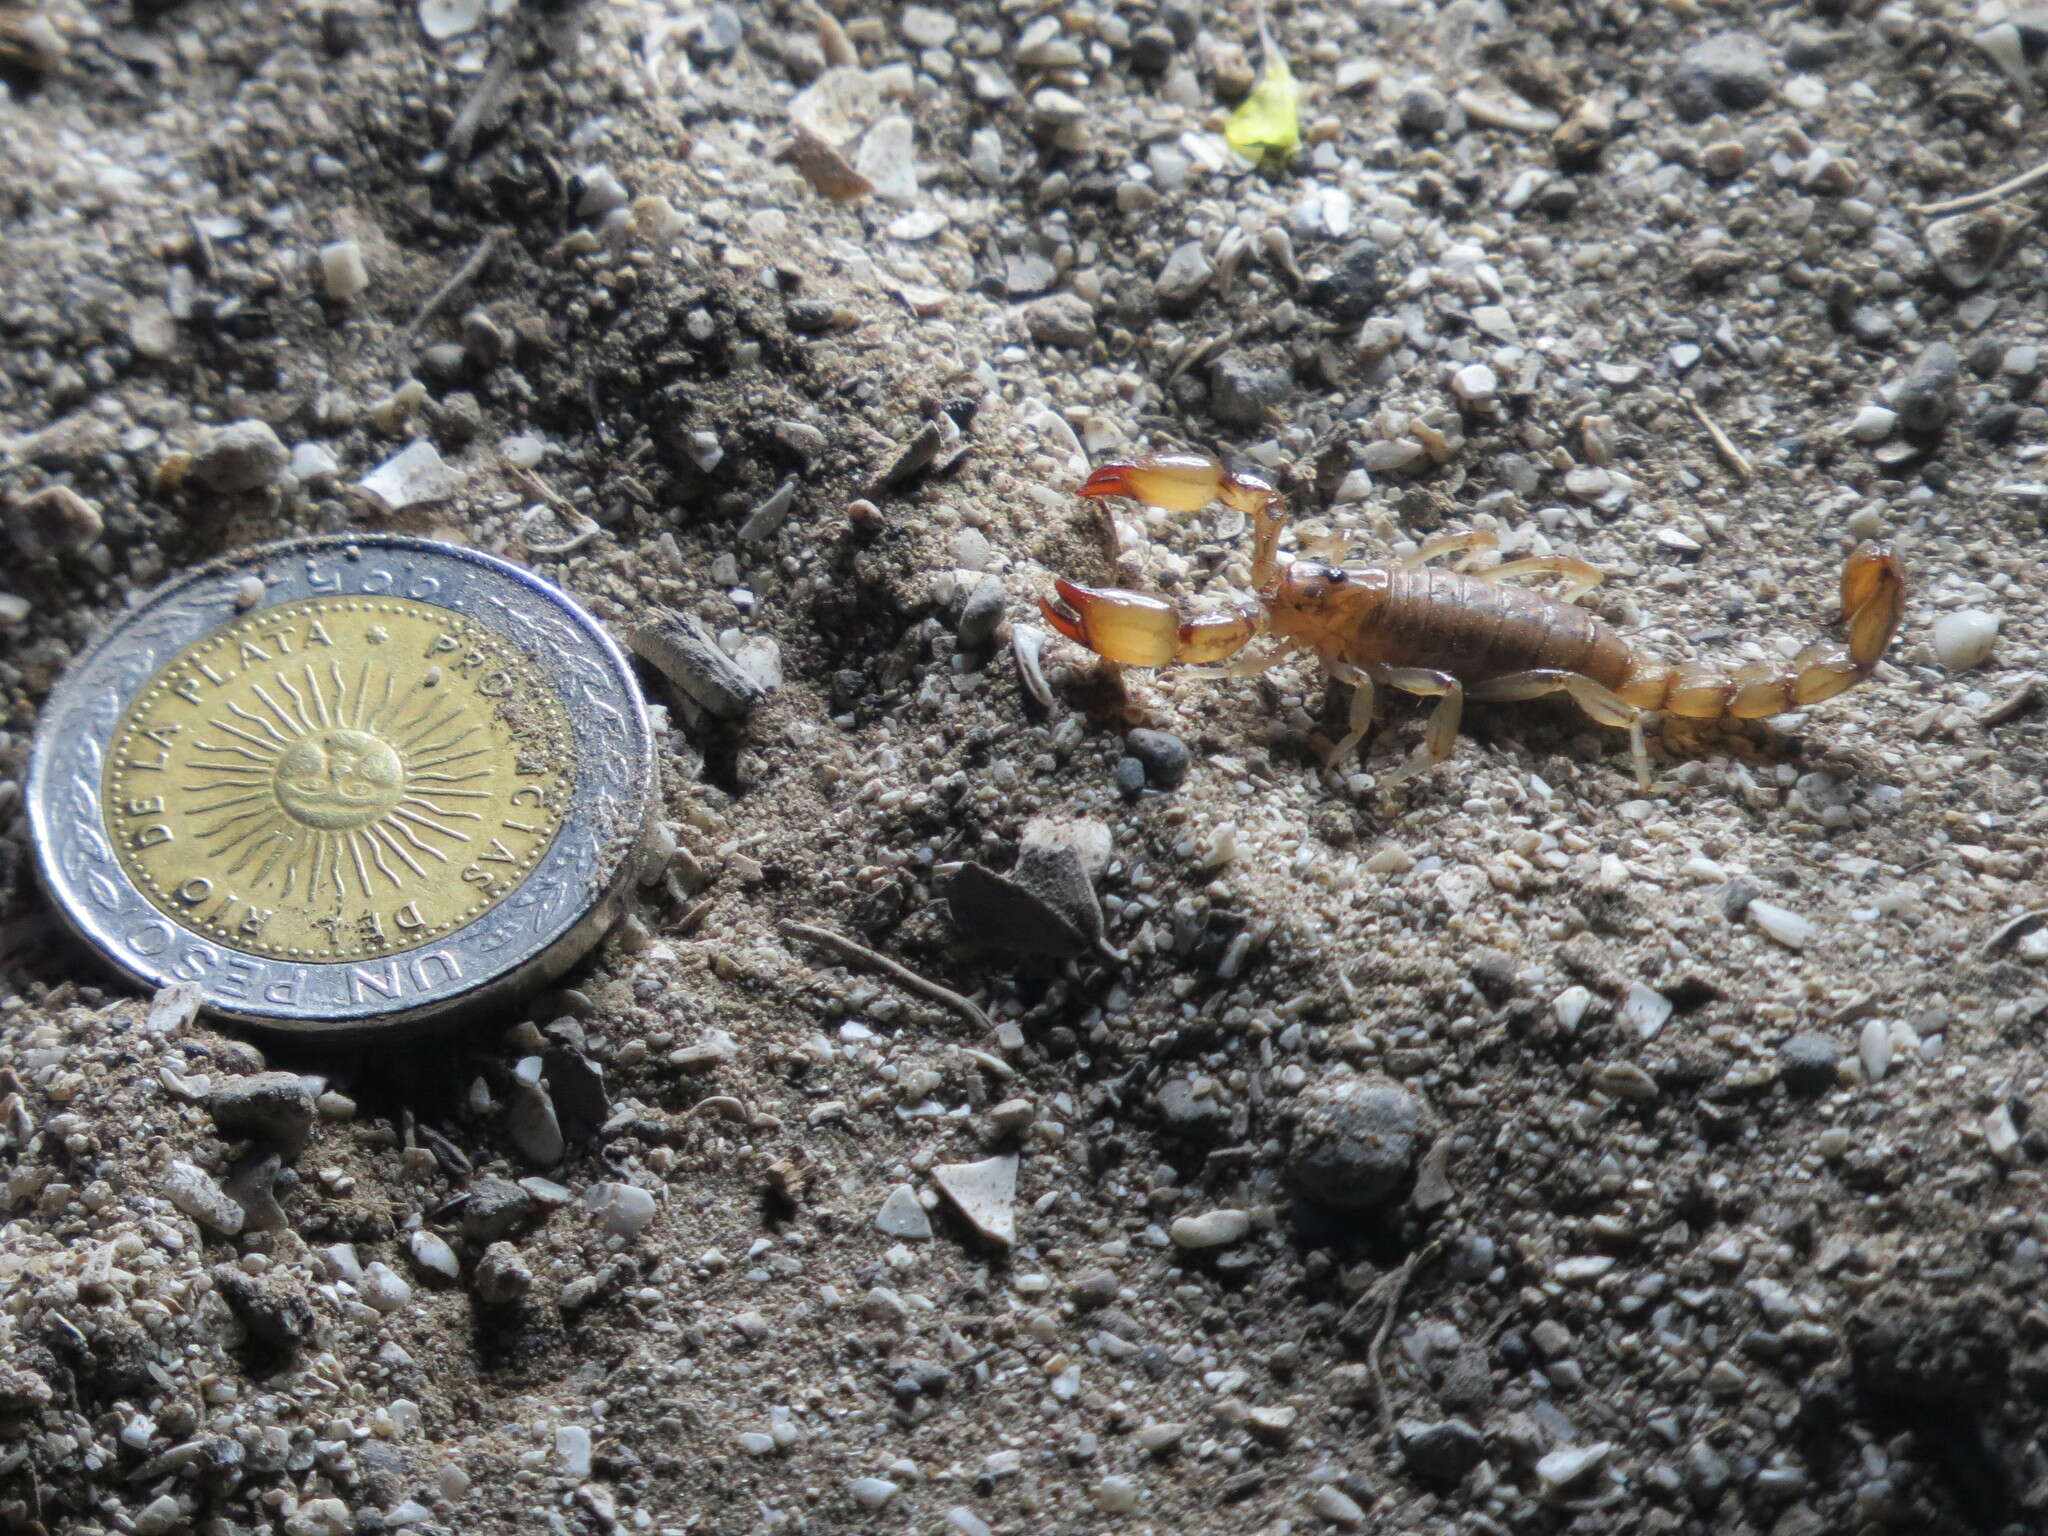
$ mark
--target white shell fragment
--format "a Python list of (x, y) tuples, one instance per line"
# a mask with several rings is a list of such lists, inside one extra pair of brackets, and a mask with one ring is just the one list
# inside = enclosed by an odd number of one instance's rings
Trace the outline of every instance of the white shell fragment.
[(1888, 1073), (1893, 1055), (1893, 1042), (1889, 1026), (1881, 1018), (1871, 1018), (1864, 1023), (1859, 1040), (1859, 1057), (1866, 1080), (1874, 1084), (1882, 1081)]
[(1755, 900), (1747, 904), (1746, 913), (1750, 921), (1767, 936), (1790, 949), (1803, 950), (1813, 939), (1817, 931), (1812, 921), (1797, 913), (1765, 901)]
[(918, 196), (913, 124), (908, 117), (893, 115), (880, 121), (864, 136), (854, 161), (854, 170), (871, 183), (877, 196), (899, 202), (911, 202)]
[(484, 0), (420, 0), (418, 13), (422, 29), (431, 40), (441, 41), (461, 36), (475, 29), (481, 22), (484, 10)]
[(1943, 615), (1933, 625), (1932, 642), (1941, 665), (1952, 672), (1968, 671), (1988, 659), (2000, 628), (2000, 615), (1984, 610), (1970, 609)]
[(1674, 1013), (1673, 1003), (1661, 993), (1638, 981), (1632, 981), (1629, 985), (1619, 1012), (1620, 1021), (1634, 1028), (1641, 1038), (1646, 1040), (1654, 1038)]
[(191, 1163), (182, 1160), (172, 1162), (161, 1183), (161, 1193), (179, 1210), (203, 1226), (224, 1236), (233, 1236), (241, 1233), (245, 1220), (245, 1212), (208, 1173)]
[(791, 99), (788, 110), (791, 121), (832, 148), (844, 147), (880, 115), (883, 100), (880, 87), (867, 70), (842, 64), (826, 70), (811, 85)]
[(653, 1220), (658, 1211), (658, 1203), (653, 1193), (636, 1185), (614, 1182), (602, 1182), (590, 1186), (584, 1197), (586, 1207), (601, 1224), (608, 1237), (636, 1238)]
[(876, 1217), (876, 1227), (886, 1235), (909, 1241), (923, 1241), (931, 1239), (932, 1231), (929, 1217), (910, 1185), (898, 1185), (886, 1199)]
[(446, 500), (455, 494), (460, 485), (460, 477), (448, 466), (432, 443), (424, 439), (417, 439), (358, 483), (358, 489), (373, 498), (389, 513)]
[(1019, 1161), (1015, 1155), (1001, 1155), (972, 1163), (939, 1165), (932, 1170), (933, 1183), (967, 1221), (985, 1237), (1007, 1246), (1015, 1243), (1015, 1200)]

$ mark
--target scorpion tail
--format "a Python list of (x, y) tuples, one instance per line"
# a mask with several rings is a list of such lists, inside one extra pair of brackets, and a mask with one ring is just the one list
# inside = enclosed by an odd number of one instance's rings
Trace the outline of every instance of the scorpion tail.
[(1844, 569), (1841, 585), (1843, 620), (1847, 628), (1851, 659), (1867, 673), (1884, 654), (1902, 621), (1907, 593), (1903, 568), (1892, 543), (1865, 543), (1853, 551)]
[[(1619, 690), (1631, 702), (1690, 718), (1761, 718), (1818, 703), (1848, 689), (1873, 673), (1902, 621), (1907, 594), (1903, 567), (1893, 546), (1883, 543), (1860, 545), (1849, 558), (1842, 577), (1841, 590), (1846, 642), (1822, 641), (1804, 648), (1788, 668), (1751, 663), (1731, 675), (1697, 664), (1668, 669), (1646, 665)], [(1653, 702), (1647, 695), (1661, 692), (1662, 698)]]

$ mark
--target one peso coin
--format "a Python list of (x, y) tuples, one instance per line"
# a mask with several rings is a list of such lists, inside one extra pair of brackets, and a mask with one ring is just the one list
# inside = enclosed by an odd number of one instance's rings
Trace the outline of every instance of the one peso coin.
[(652, 745), (632, 670), (593, 618), (534, 574), (479, 552), (405, 535), (299, 539), (227, 557), (176, 579), (150, 596), (67, 670), (42, 713), (28, 781), (31, 824), (44, 883), (62, 915), (117, 968), (144, 985), (195, 982), (210, 1009), (228, 1018), (309, 1033), (415, 1022), (499, 998), (566, 968), (602, 933), (638, 858), (652, 804)]

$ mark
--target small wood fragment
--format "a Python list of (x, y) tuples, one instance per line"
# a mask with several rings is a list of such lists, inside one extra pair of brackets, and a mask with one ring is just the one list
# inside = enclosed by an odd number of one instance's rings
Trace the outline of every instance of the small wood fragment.
[(810, 941), (891, 978), (906, 988), (942, 1005), (980, 1028), (993, 1032), (993, 1020), (969, 998), (923, 976), (894, 960), (830, 929), (794, 921), (787, 921), (782, 924), (784, 934)]
[(1706, 431), (1722, 460), (1740, 482), (1746, 483), (1753, 478), (1754, 471), (1751, 462), (1725, 431), (1698, 403), (1690, 390), (1680, 392), (1680, 397), (1700, 426)]

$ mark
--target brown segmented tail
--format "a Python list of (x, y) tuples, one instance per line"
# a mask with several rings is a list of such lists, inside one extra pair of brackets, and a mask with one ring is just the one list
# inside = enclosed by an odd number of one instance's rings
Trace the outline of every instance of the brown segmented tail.
[(1628, 703), (1689, 718), (1762, 718), (1821, 702), (1867, 678), (1884, 655), (1903, 618), (1907, 591), (1902, 563), (1889, 542), (1860, 545), (1849, 557), (1841, 581), (1842, 618), (1847, 642), (1822, 641), (1806, 647), (1787, 669), (1753, 662), (1732, 673), (1699, 664), (1672, 666), (1638, 657), (1618, 692)]

